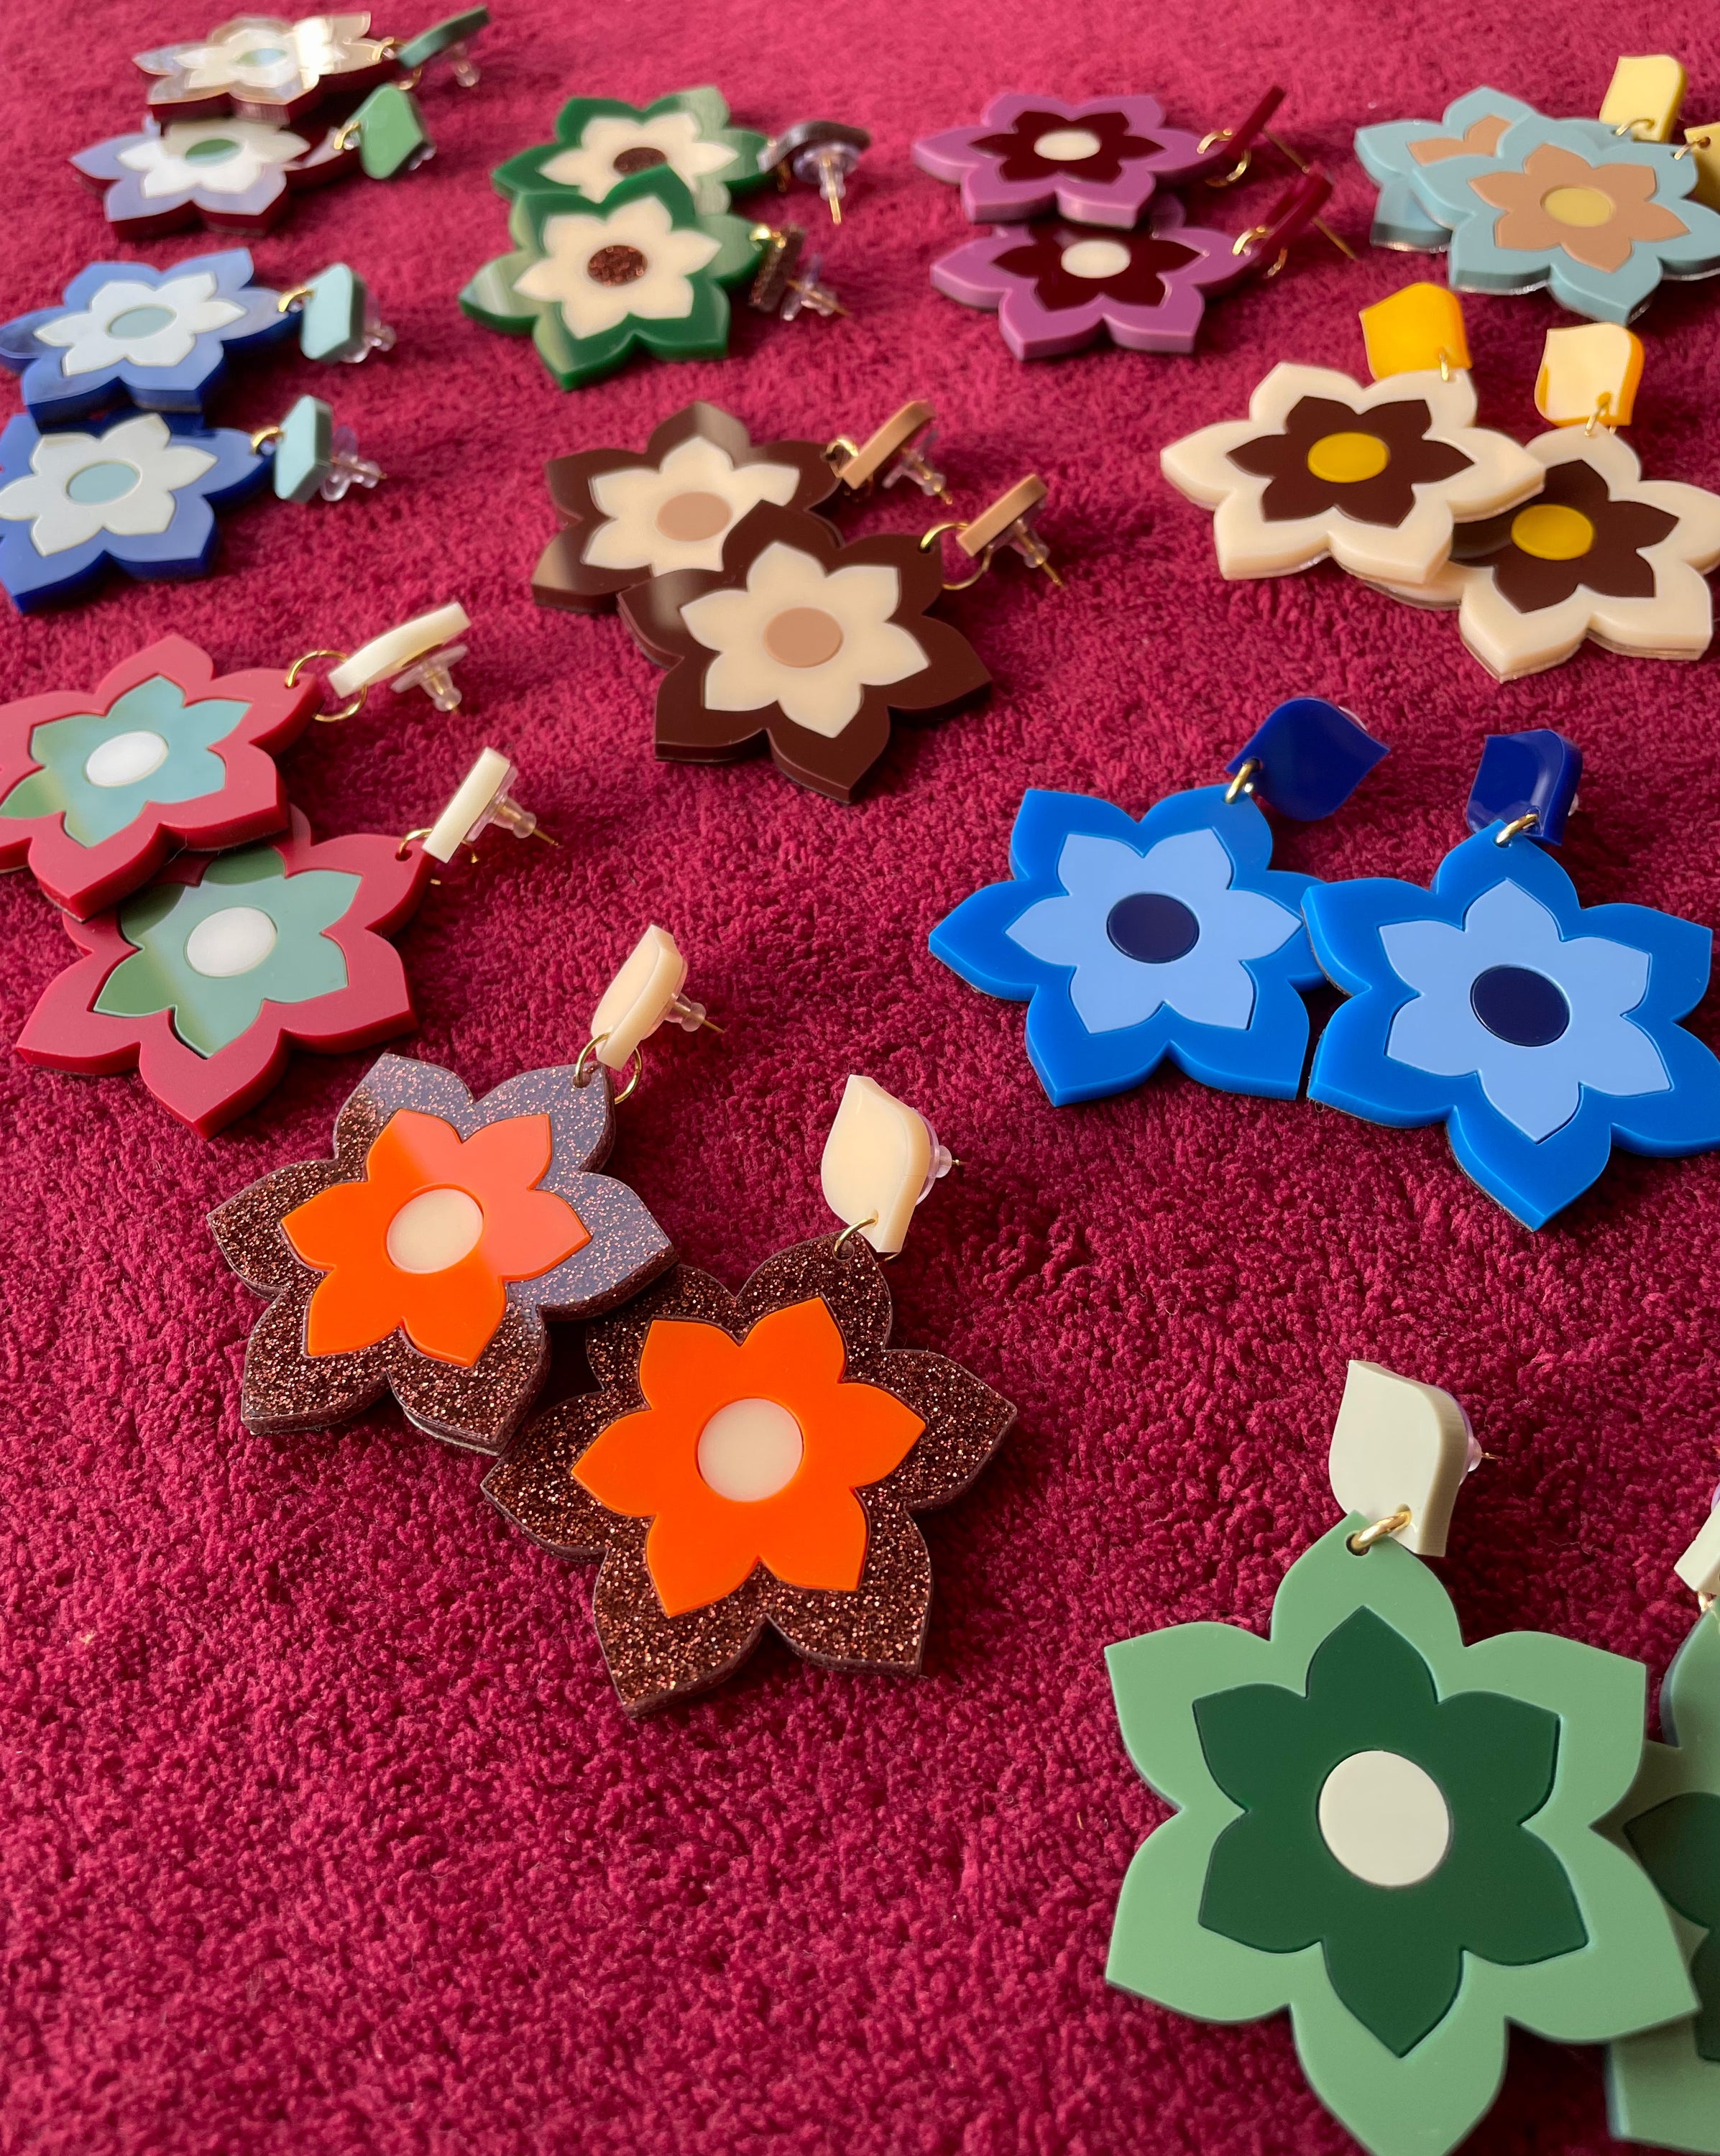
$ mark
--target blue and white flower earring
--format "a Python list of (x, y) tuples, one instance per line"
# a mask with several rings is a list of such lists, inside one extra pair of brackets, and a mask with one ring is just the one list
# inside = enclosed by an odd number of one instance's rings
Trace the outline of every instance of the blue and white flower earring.
[(1386, 752), (1348, 711), (1307, 696), (1279, 705), (1227, 767), (1231, 783), (1172, 793), (1138, 819), (1102, 798), (1034, 789), (1025, 793), (1011, 835), (1011, 880), (977, 891), (931, 931), (930, 950), (965, 980), (988, 994), (1027, 1002), (1027, 1055), (1054, 1106), (1103, 1097), (1139, 1085), (1166, 1059), (1200, 1082), (1225, 1090), (1289, 1099), (1299, 1090), (1309, 1023), (1300, 991), (1322, 978), (1302, 927), (1302, 902), (1314, 878), (1270, 868), (1272, 836), (1259, 799), (1301, 821), (1331, 814)]
[(1707, 927), (1633, 903), (1583, 908), (1570, 879), (1543, 848), (1558, 844), (1582, 769), (1580, 752), (1555, 732), (1535, 730), (1488, 741), (1466, 811), (1471, 836), (1445, 856), (1429, 890), (1397, 879), (1361, 879), (1310, 890), (1304, 909), (1315, 955), (1330, 979), (1348, 995), (1317, 1044), (1308, 1095), (1373, 1122), (1404, 1127), (1445, 1122), (1458, 1163), (1477, 1183), (1527, 1226), (1538, 1229), (1600, 1177), (1615, 1143), (1642, 1155), (1680, 1156), (1720, 1147), (1720, 1060), (1676, 1023), (1699, 1003), (1708, 984), (1712, 936)]

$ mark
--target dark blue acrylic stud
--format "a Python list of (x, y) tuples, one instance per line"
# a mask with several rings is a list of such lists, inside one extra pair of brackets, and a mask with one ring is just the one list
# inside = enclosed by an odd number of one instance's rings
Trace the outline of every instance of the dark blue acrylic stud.
[(1497, 823), (1510, 823), (1532, 814), (1535, 819), (1529, 835), (1548, 844), (1559, 844), (1580, 781), (1583, 761), (1581, 749), (1558, 732), (1541, 727), (1487, 738), (1466, 806), (1466, 819), (1470, 831), (1479, 834)]
[(1275, 708), (1225, 768), (1234, 777), (1246, 775), (1249, 789), (1284, 814), (1300, 821), (1317, 821), (1337, 811), (1371, 769), (1389, 752), (1387, 746), (1373, 738), (1350, 712), (1323, 699), (1304, 696), (1289, 699)]

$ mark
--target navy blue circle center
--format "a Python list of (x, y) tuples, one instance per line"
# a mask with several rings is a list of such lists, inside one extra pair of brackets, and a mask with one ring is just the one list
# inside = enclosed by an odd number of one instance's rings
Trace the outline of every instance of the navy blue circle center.
[(1113, 945), (1130, 958), (1147, 964), (1167, 964), (1184, 956), (1199, 941), (1199, 919), (1183, 901), (1166, 894), (1138, 891), (1122, 898), (1110, 909), (1106, 925), (1107, 935)]
[(1556, 1041), (1567, 1031), (1570, 1020), (1569, 1007), (1559, 986), (1548, 977), (1528, 968), (1510, 965), (1490, 967), (1475, 978), (1471, 990), (1471, 1008), (1482, 1025), (1501, 1040), (1525, 1047), (1540, 1047)]

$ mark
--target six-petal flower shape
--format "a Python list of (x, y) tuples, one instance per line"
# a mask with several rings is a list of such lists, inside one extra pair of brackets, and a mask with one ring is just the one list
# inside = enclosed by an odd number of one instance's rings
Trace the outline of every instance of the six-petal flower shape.
[(1698, 177), (1696, 160), (1668, 145), (1615, 136), (1604, 146), (1594, 140), (1594, 123), (1551, 121), (1533, 116), (1508, 126), (1492, 156), (1455, 156), (1422, 167), (1415, 184), (1424, 204), (1450, 227), (1447, 273), (1453, 288), (1512, 294), (1547, 285), (1559, 305), (1589, 319), (1625, 324), (1647, 303), (1664, 277), (1690, 280), (1720, 273), (1720, 214), (1691, 198)]
[(888, 747), (892, 710), (927, 718), (983, 694), (991, 678), (965, 637), (927, 612), (943, 593), (939, 560), (907, 534), (880, 534), (846, 545), (820, 516), (766, 503), (752, 510), (727, 535), (720, 572), (680, 571), (632, 585), (619, 596), (622, 615), (644, 649), (670, 670), (657, 691), (655, 752), (666, 761), (733, 761), (765, 738), (778, 767), (797, 783), (845, 802)]
[(1253, 800), (1218, 785), (1168, 796), (1137, 821), (1116, 805), (1089, 797), (1031, 788), (1024, 796), (1010, 837), (1012, 880), (975, 891), (931, 931), (931, 952), (983, 993), (1025, 1002), (1028, 1057), (1054, 1106), (1103, 1097), (1139, 1084), (1165, 1060), (1202, 1082), (1227, 1090), (1289, 1099), (1300, 1084), (1308, 1034), (1307, 1010), (1298, 991), (1322, 979), (1302, 926), (1302, 901), (1314, 879), (1271, 868), (1271, 829)]
[(1635, 656), (1696, 660), (1707, 649), (1712, 633), (1712, 599), (1706, 572), (1720, 562), (1720, 495), (1681, 482), (1643, 481), (1636, 454), (1615, 433), (1560, 428), (1531, 440), (1527, 449), (1547, 470), (1543, 492), (1526, 506), (1459, 529), (1448, 563), (1421, 588), (1383, 587), (1414, 604), (1456, 608), (1465, 646), (1498, 679), (1510, 680), (1561, 664), (1589, 639), (1604, 648)]
[(357, 169), (361, 153), (356, 140), (342, 147), (333, 132), (315, 143), (288, 130), (254, 121), (213, 119), (176, 121), (106, 140), (74, 154), (70, 162), (84, 177), (103, 192), (103, 213), (117, 231), (139, 240), (200, 220), (213, 229), (251, 238), (264, 235), (287, 213), (292, 191), (323, 183)]
[(23, 1059), (41, 1066), (94, 1075), (137, 1068), (146, 1088), (180, 1119), (207, 1137), (253, 1105), (277, 1082), (294, 1045), (333, 1054), (369, 1045), (416, 1023), (401, 958), (386, 938), (416, 911), (432, 865), (419, 848), (368, 834), (313, 844), (305, 819), (293, 810), (289, 831), (272, 841), (216, 855), (184, 854), (171, 860), (155, 881), (111, 911), (64, 926), (84, 956), (48, 984), (17, 1044)]
[(601, 1066), (578, 1082), (571, 1066), (526, 1072), (476, 1101), (450, 1072), (391, 1055), (376, 1064), (339, 1113), (333, 1158), (282, 1168), (231, 1198), (208, 1216), (211, 1229), (233, 1270), (270, 1303), (248, 1342), (240, 1413), (248, 1429), (270, 1432), (327, 1427), (356, 1415), (390, 1390), (414, 1424), (454, 1444), (498, 1453), (541, 1387), (550, 1355), (545, 1319), (596, 1317), (646, 1285), (675, 1261), (667, 1236), (629, 1186), (597, 1172), (614, 1141), (612, 1081)]
[(1213, 147), (1187, 131), (1165, 126), (1162, 105), (1149, 95), (1107, 98), (1073, 105), (1030, 94), (1009, 93), (991, 100), (978, 126), (945, 131), (914, 142), (914, 163), (936, 178), (960, 185), (963, 207), (971, 223), (1014, 222), (1052, 213), (1072, 222), (1128, 230), (1137, 223), (1160, 182), (1178, 182), (1211, 166)]
[(1140, 1774), (1176, 1809), (1134, 1856), (1118, 1901), (1107, 1972), (1112, 1983), (1202, 2020), (1252, 2020), (1288, 2007), (1299, 2056), (1314, 2092), (1373, 2156), (1443, 2156), (1486, 2112), (1502, 2080), (1510, 2023), (1560, 2042), (1594, 2042), (1687, 2015), (1692, 1995), (1665, 1910), (1640, 1868), (1595, 1828), (1630, 1786), (1641, 1758), (1645, 1675), (1640, 1665), (1561, 1637), (1517, 1632), (1466, 1646), (1446, 1593), (1422, 1562), (1389, 1539), (1358, 1557), (1348, 1540), (1368, 1522), (1353, 1515), (1298, 1560), (1278, 1589), (1269, 1640), (1220, 1623), (1184, 1624), (1112, 1645), (1106, 1653), (1124, 1742)]
[(667, 169), (688, 187), (700, 212), (710, 215), (727, 210), (731, 194), (759, 186), (768, 176), (758, 168), (765, 136), (753, 131), (732, 126), (727, 103), (714, 88), (705, 86), (670, 94), (641, 109), (610, 99), (581, 97), (567, 101), (556, 118), (556, 141), (521, 151), (497, 167), (493, 176), (497, 190), (509, 197), (557, 188), (572, 190), (590, 204), (602, 204), (623, 181), (643, 172)]
[(0, 706), (0, 870), (27, 865), (54, 902), (80, 918), (110, 904), (147, 879), (177, 845), (230, 848), (279, 830), (287, 821), (286, 792), (274, 757), (297, 739), (317, 711), (321, 694), (314, 676), (289, 688), (280, 673), (259, 670), (218, 677), (208, 654), (185, 639), (169, 636), (114, 667), (90, 696), (56, 690)]
[(509, 219), (516, 250), (485, 264), (460, 294), (460, 305), (471, 318), (503, 333), (531, 335), (543, 363), (561, 387), (570, 389), (614, 371), (638, 346), (659, 359), (719, 357), (727, 350), (731, 312), (726, 289), (752, 270), (758, 252), (747, 222), (731, 215), (701, 213), (684, 183), (668, 169), (649, 168), (621, 182), (596, 206), (567, 191), (541, 191), (517, 197)]
[(369, 14), (349, 12), (293, 19), (247, 14), (218, 24), (200, 41), (171, 45), (136, 55), (136, 63), (152, 80), (148, 100), (151, 112), (184, 116), (233, 113), (265, 122), (290, 123), (332, 95), (356, 93), (391, 74), (395, 65), (391, 42), (367, 37)]
[(1712, 936), (1705, 927), (1638, 905), (1615, 903), (1584, 909), (1566, 873), (1544, 850), (1520, 835), (1502, 845), (1497, 824), (1456, 847), (1440, 865), (1430, 890), (1394, 879), (1363, 879), (1318, 886), (1304, 905), (1314, 952), (1331, 979), (1351, 998), (1332, 1018), (1315, 1051), (1308, 1095), (1369, 1121), (1403, 1127), (1445, 1121), (1456, 1159), (1475, 1181), (1527, 1225), (1536, 1229), (1590, 1186), (1604, 1169), (1613, 1143), (1644, 1154), (1675, 1157), (1720, 1147), (1720, 1060), (1676, 1021), (1698, 1004), (1707, 986)]
[(547, 546), (533, 576), (533, 594), (540, 604), (593, 611), (634, 583), (680, 569), (720, 570), (726, 537), (740, 519), (762, 501), (798, 511), (815, 508), (840, 484), (821, 446), (808, 440), (753, 443), (742, 423), (715, 405), (697, 401), (659, 424), (642, 453), (600, 448), (552, 459), (546, 469), (552, 502), (565, 526)]
[(1449, 556), (1456, 522), (1492, 516), (1539, 490), (1544, 468), (1508, 437), (1474, 425), (1476, 397), (1467, 372), (1399, 373), (1364, 387), (1332, 370), (1281, 362), (1252, 393), (1248, 419), (1217, 423), (1169, 444), (1160, 454), (1163, 475), (1189, 498), (1214, 511), (1214, 539), (1221, 574), (1231, 579), (1290, 573), (1330, 556), (1349, 572), (1379, 581), (1424, 583)]
[(587, 1337), (598, 1391), (555, 1406), (528, 1425), (485, 1480), (485, 1494), (531, 1537), (558, 1554), (603, 1560), (593, 1599), (599, 1642), (624, 1705), (635, 1712), (716, 1682), (749, 1655), (768, 1623), (798, 1653), (826, 1666), (912, 1674), (920, 1667), (932, 1590), (929, 1552), (911, 1514), (953, 1499), (984, 1466), (1014, 1418), (1011, 1406), (961, 1367), (937, 1354), (890, 1349), (891, 1304), (877, 1258), (860, 1238), (800, 1244), (766, 1261), (734, 1297), (710, 1276), (685, 1267)]
[(252, 257), (245, 249), (190, 258), (160, 272), (135, 263), (92, 263), (69, 283), (61, 305), (32, 311), (0, 326), (0, 363), (18, 373), (26, 409), (39, 425), (54, 426), (116, 400), (159, 411), (198, 412), (223, 369), (227, 353), (259, 347), (293, 334), (294, 322), (274, 290), (254, 285)]
[(90, 582), (110, 562), (140, 580), (194, 577), (206, 571), (218, 539), (213, 506), (240, 500), (263, 485), (270, 467), (244, 434), (233, 429), (172, 429), (160, 415), (146, 412), (110, 423), (100, 434), (71, 431), (43, 434), (25, 414), (13, 417), (0, 434), (0, 582), (19, 612), (28, 612)]

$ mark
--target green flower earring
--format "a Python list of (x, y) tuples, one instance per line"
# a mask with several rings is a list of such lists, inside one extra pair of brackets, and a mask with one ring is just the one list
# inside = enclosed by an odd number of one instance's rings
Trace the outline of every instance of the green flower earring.
[(1136, 1854), (1121, 1891), (1106, 1971), (1111, 1981), (1173, 2010), (1210, 2021), (1245, 2021), (1288, 2008), (1302, 2069), (1318, 2098), (1374, 2156), (1443, 2156), (1488, 2110), (1502, 2081), (1511, 2023), (1561, 2042), (1602, 2042), (1690, 2015), (1694, 1994), (1671, 1921), (1643, 1869), (1596, 1828), (1630, 1788), (1642, 1759), (1646, 1675), (1640, 1664), (1549, 1635), (1517, 1632), (1466, 1646), (1449, 1597), (1417, 1556), (1441, 1556), (1456, 1491), (1480, 1456), (1456, 1400), (1371, 1364), (1353, 1363), (1332, 1446), (1332, 1485), (1346, 1518), (1291, 1568), (1275, 1599), (1269, 1638), (1219, 1623), (1186, 1624), (1113, 1645), (1106, 1653), (1125, 1745), (1144, 1779), (1177, 1810)]

